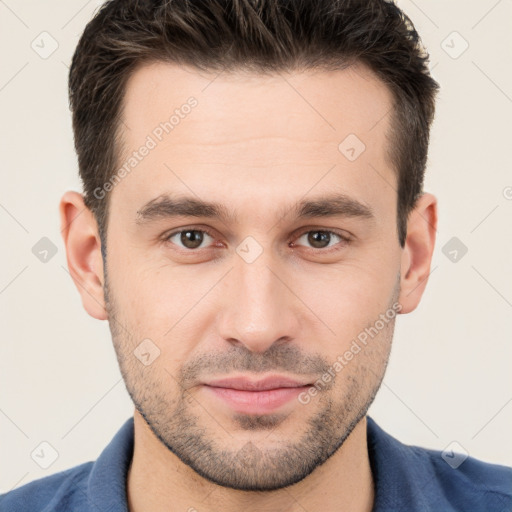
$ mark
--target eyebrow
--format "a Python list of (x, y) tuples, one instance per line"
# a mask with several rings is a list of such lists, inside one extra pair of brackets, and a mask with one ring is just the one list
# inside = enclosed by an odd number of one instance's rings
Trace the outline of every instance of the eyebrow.
[[(145, 224), (154, 220), (177, 217), (217, 218), (226, 223), (236, 221), (236, 214), (221, 204), (213, 202), (209, 202), (186, 196), (174, 197), (164, 194), (150, 201), (137, 211), (136, 224)], [(373, 210), (370, 206), (344, 194), (332, 194), (308, 200), (303, 200), (296, 203), (290, 208), (283, 208), (283, 217), (290, 214), (298, 219), (309, 218), (348, 217), (375, 222), (376, 217)]]

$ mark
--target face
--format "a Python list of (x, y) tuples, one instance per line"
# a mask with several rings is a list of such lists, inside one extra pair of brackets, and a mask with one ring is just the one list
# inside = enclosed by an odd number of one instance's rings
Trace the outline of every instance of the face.
[(222, 486), (248, 490), (272, 490), (298, 482), (333, 455), (367, 411), (381, 383), (389, 355), (400, 290), (400, 250), (396, 225), (396, 177), (386, 154), (392, 95), (366, 68), (266, 76), (240, 73), (209, 75), (163, 63), (142, 66), (128, 81), (123, 111), (122, 140), (123, 155), (119, 167), (126, 166), (111, 191), (105, 269), (106, 286), (105, 300), (114, 344), (126, 387), (138, 411), (161, 443), (202, 476)]

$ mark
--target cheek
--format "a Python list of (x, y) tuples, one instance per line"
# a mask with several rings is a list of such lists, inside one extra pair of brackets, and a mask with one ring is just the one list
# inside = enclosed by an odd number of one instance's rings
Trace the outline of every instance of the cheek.
[(297, 293), (311, 309), (336, 331), (340, 330), (339, 335), (355, 328), (363, 326), (370, 321), (378, 318), (380, 313), (384, 313), (388, 306), (396, 283), (397, 275), (390, 264), (385, 272), (381, 267), (372, 266), (369, 262), (346, 262), (340, 265), (332, 266), (319, 266), (311, 269), (301, 275), (297, 282)]
[(212, 321), (212, 306), (209, 302), (208, 291), (218, 279), (218, 271), (200, 269), (199, 266), (179, 267), (168, 264), (152, 265), (150, 261), (142, 259), (130, 268), (126, 265), (117, 269), (112, 288), (119, 319), (138, 343), (145, 339), (150, 339), (159, 347), (161, 355), (156, 363), (164, 365), (171, 372), (189, 357), (190, 352), (201, 338), (203, 333), (207, 331), (207, 324)]
[[(227, 266), (208, 263), (193, 265), (176, 264), (162, 257), (162, 252), (154, 250), (154, 255), (138, 247), (132, 247), (123, 254), (115, 247), (130, 247), (118, 241), (109, 254), (109, 277), (119, 312), (139, 335), (158, 338), (171, 338), (185, 329), (199, 329), (211, 320), (216, 311), (216, 301), (223, 302), (211, 289), (225, 273)], [(382, 241), (375, 241), (349, 252), (334, 264), (313, 264), (309, 262), (288, 269), (287, 276), (291, 282), (293, 291), (302, 302), (336, 334), (336, 339), (348, 340), (386, 310), (396, 279), (394, 268), (396, 256)], [(318, 322), (316, 316), (310, 316), (312, 322)]]
[(111, 283), (116, 295), (116, 302), (120, 310), (136, 317), (144, 317), (150, 319), (162, 316), (163, 313), (170, 314), (194, 296), (195, 279), (186, 279), (178, 267), (174, 267), (166, 261), (157, 260), (151, 255), (149, 250), (144, 251), (138, 248), (133, 248), (130, 254), (109, 254), (109, 283)]

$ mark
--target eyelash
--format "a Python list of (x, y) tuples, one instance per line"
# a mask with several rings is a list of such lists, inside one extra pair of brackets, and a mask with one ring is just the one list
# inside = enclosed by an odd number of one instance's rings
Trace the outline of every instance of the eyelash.
[[(341, 244), (342, 247), (336, 247), (336, 246), (325, 248), (316, 249), (311, 247), (309, 249), (315, 252), (328, 253), (340, 250), (346, 245), (350, 244), (352, 239), (336, 231), (325, 229), (320, 229), (311, 229), (301, 232), (296, 239), (300, 239), (304, 235), (309, 233), (318, 232), (327, 233), (339, 237), (342, 241), (335, 245)], [(164, 243), (170, 243), (174, 245), (170, 240), (174, 235), (189, 231), (193, 231), (205, 233), (213, 239), (215, 239), (214, 235), (210, 230), (203, 228), (199, 229), (194, 227), (183, 228), (164, 235), (163, 240)], [(182, 248), (178, 246), (180, 250), (184, 251), (187, 253), (193, 254), (205, 249), (207, 248), (199, 249), (190, 249)]]

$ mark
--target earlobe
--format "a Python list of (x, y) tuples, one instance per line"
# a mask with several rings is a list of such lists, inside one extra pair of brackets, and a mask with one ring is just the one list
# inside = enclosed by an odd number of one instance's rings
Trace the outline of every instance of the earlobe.
[(408, 313), (417, 308), (427, 284), (430, 271), (432, 256), (435, 244), (437, 225), (437, 198), (431, 194), (425, 192), (418, 200), (416, 206), (409, 216), (407, 227), (407, 236), (401, 259), (401, 290), (399, 300), (402, 305), (401, 314)]
[(59, 206), (61, 225), (61, 231), (65, 247), (69, 272), (80, 294), (84, 308), (93, 317), (100, 320), (104, 320), (108, 317), (105, 307), (103, 285), (103, 262), (101, 252), (101, 244), (96, 221), (92, 212), (86, 207), (82, 195), (73, 191), (68, 191), (63, 195)]

